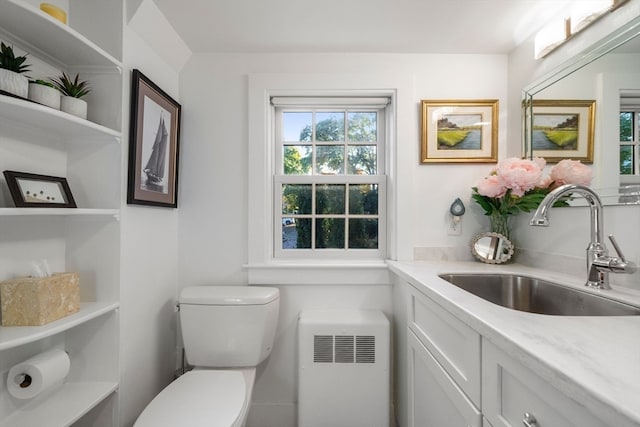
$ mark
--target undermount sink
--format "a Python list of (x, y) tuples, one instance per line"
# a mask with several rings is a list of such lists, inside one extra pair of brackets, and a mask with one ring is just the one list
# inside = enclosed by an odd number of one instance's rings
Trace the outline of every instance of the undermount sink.
[(495, 304), (512, 309), (526, 312), (551, 315), (576, 316), (627, 316), (640, 315), (640, 308), (590, 293), (567, 287), (543, 280), (514, 274), (443, 274), (439, 277), (466, 291)]

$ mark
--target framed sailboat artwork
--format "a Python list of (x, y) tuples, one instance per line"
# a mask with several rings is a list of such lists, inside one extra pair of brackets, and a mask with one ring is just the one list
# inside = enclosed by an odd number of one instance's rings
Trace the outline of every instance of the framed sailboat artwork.
[(127, 203), (145, 205), (177, 208), (178, 170), (181, 105), (138, 70), (134, 69), (132, 75), (128, 180)]

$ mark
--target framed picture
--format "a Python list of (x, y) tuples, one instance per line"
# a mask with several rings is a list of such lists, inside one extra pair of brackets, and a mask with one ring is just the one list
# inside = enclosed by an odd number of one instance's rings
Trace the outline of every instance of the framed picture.
[(564, 159), (580, 160), (584, 163), (593, 163), (595, 113), (595, 100), (547, 100), (533, 99), (531, 144), (533, 156), (542, 157), (549, 163), (554, 163)]
[(128, 182), (127, 203), (154, 206), (177, 207), (178, 171), (179, 143), (181, 106), (161, 89), (138, 70), (133, 70), (132, 79), (129, 152)]
[(498, 100), (421, 100), (421, 106), (422, 126), (421, 131), (421, 163), (486, 163), (497, 162), (498, 110)]
[(75, 208), (77, 207), (66, 178), (5, 170), (3, 172), (13, 200), (16, 207), (57, 208)]

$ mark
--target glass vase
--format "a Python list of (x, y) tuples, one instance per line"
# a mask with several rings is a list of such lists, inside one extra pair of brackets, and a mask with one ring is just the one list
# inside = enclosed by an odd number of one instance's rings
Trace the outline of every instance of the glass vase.
[(491, 231), (501, 234), (507, 238), (507, 239), (511, 240), (511, 233), (510, 222), (511, 216), (497, 212), (493, 212), (489, 215)]

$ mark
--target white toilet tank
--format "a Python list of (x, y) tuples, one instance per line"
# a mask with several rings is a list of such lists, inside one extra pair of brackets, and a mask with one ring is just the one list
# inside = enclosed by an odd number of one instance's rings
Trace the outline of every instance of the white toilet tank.
[(187, 362), (196, 367), (253, 367), (262, 362), (271, 352), (276, 331), (279, 307), (279, 290), (275, 288), (251, 286), (194, 286), (183, 288), (179, 299), (181, 327)]

